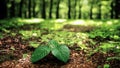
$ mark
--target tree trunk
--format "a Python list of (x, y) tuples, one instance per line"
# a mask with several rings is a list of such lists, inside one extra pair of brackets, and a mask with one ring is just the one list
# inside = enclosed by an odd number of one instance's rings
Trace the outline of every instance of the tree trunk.
[(23, 12), (24, 18), (28, 18), (28, 0), (24, 0), (23, 8)]
[(71, 19), (71, 0), (68, 0), (68, 19)]
[(6, 0), (0, 0), (0, 19), (4, 19), (7, 18), (7, 7)]
[(10, 15), (11, 19), (13, 17), (15, 17), (15, 0), (12, 0), (11, 3), (10, 11)]
[(115, 0), (115, 18), (118, 19), (120, 18), (120, 8), (119, 10), (120, 6), (120, 1), (119, 0)]
[(22, 17), (22, 13), (23, 5), (24, 0), (21, 0), (19, 8), (19, 17)]
[(42, 10), (41, 14), (43, 19), (46, 19), (46, 4), (45, 0), (42, 0)]
[(75, 0), (74, 9), (74, 20), (76, 17), (76, 12), (77, 0)]
[(36, 4), (35, 0), (33, 0), (33, 17), (36, 17), (36, 13), (35, 8), (36, 8)]
[(56, 17), (58, 20), (59, 16), (59, 9), (60, 5), (59, 7), (60, 1), (60, 0), (57, 1), (56, 12)]
[(29, 0), (28, 3), (28, 18), (31, 18), (31, 0)]
[(94, 19), (92, 18), (93, 12), (92, 14), (93, 5), (91, 3), (90, 12), (90, 19)]
[[(78, 19), (81, 19), (81, 10), (82, 6), (79, 2), (79, 10)], [(80, 2), (81, 0), (78, 1)]]
[(99, 1), (100, 4), (98, 6), (98, 12), (99, 10), (97, 17), (97, 19), (101, 19), (101, 1)]
[(49, 18), (51, 19), (52, 18), (52, 14), (53, 4), (53, 0), (50, 0), (50, 7), (49, 11), (50, 9), (49, 14)]
[(114, 2), (112, 0), (111, 5), (111, 19), (114, 19), (114, 4), (113, 6)]

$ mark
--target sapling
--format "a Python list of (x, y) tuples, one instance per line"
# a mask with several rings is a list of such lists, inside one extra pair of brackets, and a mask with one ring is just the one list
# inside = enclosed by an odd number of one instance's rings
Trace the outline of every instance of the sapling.
[(41, 45), (37, 48), (35, 50), (32, 54), (31, 59), (32, 64), (33, 63), (38, 61), (42, 59), (46, 56), (51, 52), (57, 59), (62, 61), (66, 63), (68, 60), (70, 55), (70, 51), (68, 47), (62, 44), (60, 44), (56, 41), (54, 40), (50, 40), (52, 41), (49, 41), (47, 45)]

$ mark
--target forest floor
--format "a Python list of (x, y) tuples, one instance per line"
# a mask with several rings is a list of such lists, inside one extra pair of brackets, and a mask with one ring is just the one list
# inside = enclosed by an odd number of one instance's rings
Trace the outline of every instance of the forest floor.
[[(10, 29), (11, 34), (9, 33), (3, 32), (4, 35), (3, 36), (0, 40), (0, 68), (98, 68), (96, 67), (103, 68), (108, 68), (103, 66), (105, 65), (103, 64), (110, 64), (110, 67), (113, 68), (120, 68), (120, 61), (118, 60), (106, 61), (107, 56), (108, 57), (111, 57), (115, 55), (115, 54), (111, 52), (106, 54), (99, 52), (97, 52), (91, 55), (89, 55), (89, 48), (91, 47), (88, 47), (88, 51), (87, 51), (83, 49), (76, 49), (80, 47), (77, 46), (77, 44), (72, 44), (75, 46), (69, 47), (70, 51), (70, 57), (68, 62), (66, 63), (64, 63), (55, 58), (54, 56), (50, 54), (46, 56), (46, 57), (39, 61), (35, 63), (32, 63), (30, 60), (31, 55), (35, 48), (28, 46), (30, 45), (29, 41), (35, 41), (40, 42), (42, 41), (41, 38), (37, 37), (34, 37), (34, 36), (27, 39), (24, 39), (23, 36), (17, 31), (23, 30), (21, 29), (25, 30), (38, 29), (35, 25), (24, 25), (26, 26), (21, 26), (21, 27), (17, 29), (11, 28)], [(62, 30), (62, 31), (67, 30), (65, 31), (80, 32), (88, 32), (97, 27), (89, 26), (81, 26), (81, 27), (69, 25), (68, 27), (66, 24)], [(44, 31), (50, 31), (45, 29), (43, 30), (43, 34), (47, 34), (48, 33)], [(86, 44), (90, 45), (89, 42), (84, 42), (84, 44)], [(11, 36), (14, 31), (15, 35)], [(99, 43), (95, 45), (98, 46), (99, 46)], [(83, 40), (85, 41), (89, 40), (87, 39)]]

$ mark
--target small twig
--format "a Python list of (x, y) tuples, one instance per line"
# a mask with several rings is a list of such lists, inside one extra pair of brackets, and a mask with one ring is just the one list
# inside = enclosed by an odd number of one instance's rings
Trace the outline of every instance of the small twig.
[(9, 50), (0, 50), (0, 52), (7, 52)]

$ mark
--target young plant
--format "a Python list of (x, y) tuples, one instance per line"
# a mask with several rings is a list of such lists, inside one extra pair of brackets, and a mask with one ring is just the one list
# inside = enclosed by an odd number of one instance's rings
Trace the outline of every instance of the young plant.
[(56, 58), (66, 63), (68, 60), (70, 55), (70, 51), (68, 47), (62, 44), (60, 44), (54, 40), (50, 40), (52, 41), (49, 41), (47, 45), (42, 45), (37, 48), (36, 49), (32, 54), (31, 59), (32, 64), (33, 63), (38, 61), (42, 59), (46, 56), (51, 52)]

